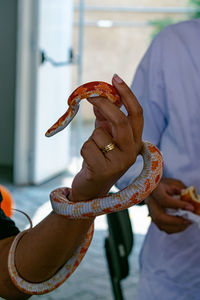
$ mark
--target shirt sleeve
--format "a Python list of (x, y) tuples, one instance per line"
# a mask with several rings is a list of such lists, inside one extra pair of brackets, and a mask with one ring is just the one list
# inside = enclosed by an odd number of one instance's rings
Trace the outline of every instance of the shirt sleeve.
[(11, 219), (6, 216), (4, 212), (1, 208), (1, 204), (3, 200), (3, 198), (0, 190), (0, 239), (2, 239), (15, 235), (19, 233), (19, 229), (15, 226), (15, 224)]
[[(143, 109), (144, 121), (143, 140), (147, 140), (151, 142), (158, 147), (159, 147), (162, 136), (167, 124), (167, 120), (168, 112), (167, 105), (165, 99), (164, 76), (162, 68), (162, 35), (159, 34), (154, 40), (147, 51), (138, 67), (133, 81), (131, 87), (131, 89), (136, 96), (140, 103)], [(140, 173), (142, 169), (143, 165), (143, 160), (139, 156), (135, 163), (119, 180), (116, 185), (119, 189), (123, 189), (133, 181)], [(121, 108), (125, 112), (125, 108)]]

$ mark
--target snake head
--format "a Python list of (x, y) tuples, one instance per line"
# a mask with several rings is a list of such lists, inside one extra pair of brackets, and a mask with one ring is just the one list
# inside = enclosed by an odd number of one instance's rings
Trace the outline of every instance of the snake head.
[(45, 136), (50, 137), (63, 130), (72, 120), (75, 116), (78, 111), (79, 107), (79, 102), (83, 99), (91, 98), (101, 96), (99, 97), (104, 97), (106, 98), (119, 107), (121, 107), (121, 102), (120, 97), (117, 91), (114, 86), (105, 82), (99, 81), (94, 81), (82, 85), (75, 89), (69, 97), (68, 100), (69, 107), (66, 113), (58, 119), (58, 120), (54, 125), (49, 128), (45, 134)]

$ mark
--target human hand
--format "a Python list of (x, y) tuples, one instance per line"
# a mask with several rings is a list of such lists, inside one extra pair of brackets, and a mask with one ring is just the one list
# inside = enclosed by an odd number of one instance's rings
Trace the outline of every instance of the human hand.
[(159, 229), (164, 231), (168, 233), (168, 234), (180, 232), (186, 229), (191, 223), (190, 221), (180, 217), (171, 216), (165, 213), (165, 208), (183, 209), (193, 211), (193, 206), (185, 202), (185, 203), (179, 199), (174, 197), (174, 195), (179, 195), (181, 190), (185, 188), (185, 185), (181, 181), (174, 179), (167, 178), (163, 178), (157, 187), (152, 193), (145, 201), (149, 209), (149, 213), (151, 217), (153, 222), (156, 224)]
[[(108, 100), (102, 97), (98, 97), (87, 100), (95, 106), (97, 114), (104, 120), (102, 122), (98, 122), (97, 127), (93, 132), (91, 136), (84, 144), (81, 150), (81, 154), (84, 160), (81, 171), (75, 176), (72, 185), (72, 189), (69, 198), (72, 201), (79, 201), (88, 200), (107, 195), (110, 189), (114, 184), (126, 171), (135, 161), (137, 156), (140, 151), (142, 144), (143, 115), (141, 106), (139, 104), (136, 98), (126, 84), (116, 76), (114, 76), (112, 82), (119, 94), (122, 102), (125, 106), (129, 116), (125, 116), (123, 112), (115, 105)], [(102, 150), (105, 146), (111, 142), (115, 144), (115, 148), (107, 153), (103, 153)]]

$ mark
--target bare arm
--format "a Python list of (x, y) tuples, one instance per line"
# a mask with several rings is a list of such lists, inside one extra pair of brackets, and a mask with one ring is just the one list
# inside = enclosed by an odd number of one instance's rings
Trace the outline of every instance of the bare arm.
[[(28, 234), (24, 235), (22, 239), (19, 243), (16, 252), (16, 266), (19, 273), (23, 278), (30, 282), (41, 282), (48, 279), (54, 275), (58, 270), (72, 255), (75, 249), (77, 248), (84, 238), (93, 220), (76, 220), (76, 221), (67, 219), (52, 212), (49, 216), (48, 216), (39, 224), (31, 230)], [(7, 299), (26, 299), (30, 297), (20, 292), (13, 284), (8, 273), (7, 258), (9, 249), (14, 238), (12, 237), (0, 241), (0, 288), (0, 295)]]
[[(106, 121), (106, 126), (102, 125), (100, 121), (90, 138), (83, 146), (81, 151), (84, 161), (81, 171), (75, 176), (69, 198), (73, 201), (82, 201), (106, 195), (115, 182), (134, 162), (141, 147), (141, 140), (143, 120), (142, 114), (142, 110), (135, 97), (125, 83), (113, 78), (113, 83), (117, 89), (128, 112), (127, 118), (120, 110), (120, 109), (104, 98), (97, 98), (92, 101), (100, 115), (104, 117)], [(18, 245), (16, 251), (16, 266), (21, 277), (30, 282), (40, 282), (49, 279), (72, 255), (75, 250), (83, 240), (94, 219), (86, 220), (69, 220), (52, 212), (49, 216), (23, 236)], [(12, 242), (13, 238), (9, 238), (0, 242), (0, 246), (2, 250), (0, 258), (3, 266), (0, 270), (0, 281), (0, 295), (7, 299), (26, 299), (30, 296), (23, 295), (13, 286), (8, 274), (7, 265), (7, 258), (9, 249)], [(112, 139), (116, 144), (116, 148), (105, 157), (100, 149)]]

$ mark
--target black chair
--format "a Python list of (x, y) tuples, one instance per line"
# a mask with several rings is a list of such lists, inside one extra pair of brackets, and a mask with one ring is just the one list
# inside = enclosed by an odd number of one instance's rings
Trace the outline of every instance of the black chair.
[(129, 266), (128, 257), (132, 249), (134, 242), (133, 233), (129, 215), (127, 208), (125, 210), (107, 215), (107, 219), (109, 232), (109, 236), (105, 240), (105, 249), (108, 266), (112, 287), (114, 298), (116, 300), (123, 300), (123, 292), (121, 286), (121, 280), (127, 277), (129, 273)]

